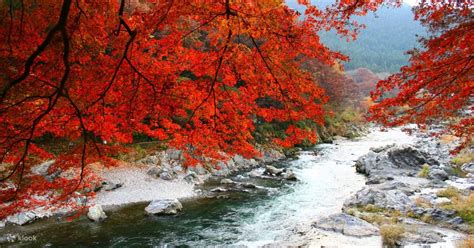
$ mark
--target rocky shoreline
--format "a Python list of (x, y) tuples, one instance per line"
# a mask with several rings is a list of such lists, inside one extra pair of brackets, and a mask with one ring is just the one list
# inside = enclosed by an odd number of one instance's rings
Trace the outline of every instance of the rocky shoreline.
[[(244, 171), (249, 171), (288, 158), (281, 150), (273, 149), (261, 149), (262, 156), (258, 158), (247, 159), (239, 155), (234, 156), (226, 162), (222, 162), (218, 164), (219, 169), (206, 168), (201, 165), (187, 168), (182, 167), (184, 161), (181, 151), (173, 149), (167, 149), (148, 156), (138, 161), (132, 165), (128, 165), (110, 168), (102, 168), (96, 172), (103, 179), (102, 183), (95, 188), (96, 197), (88, 199), (78, 193), (74, 200), (87, 209), (87, 217), (93, 221), (104, 221), (107, 217), (105, 211), (132, 204), (149, 202), (154, 205), (171, 201), (183, 200), (198, 197), (208, 197), (200, 192), (196, 187), (213, 178), (223, 178)], [(65, 206), (47, 208), (41, 207), (12, 215), (0, 221), (0, 228), (10, 225), (25, 225), (44, 218), (68, 216), (74, 213), (75, 209)], [(47, 161), (34, 167), (33, 172), (46, 178), (54, 176), (56, 178), (63, 176), (62, 173), (48, 173), (48, 169), (55, 161)], [(250, 188), (252, 185), (240, 185), (234, 181), (233, 186), (240, 188)], [(287, 172), (280, 171), (277, 175), (267, 175), (270, 176), (289, 176)]]
[(432, 136), (432, 132), (416, 132), (416, 142), (412, 145), (391, 145), (374, 148), (367, 154), (355, 161), (356, 172), (366, 175), (366, 186), (344, 202), (342, 213), (333, 215), (315, 222), (313, 227), (322, 230), (336, 232), (355, 237), (382, 236), (383, 243), (388, 246), (404, 246), (416, 244), (446, 244), (449, 248), (458, 240), (473, 233), (474, 179), (472, 162), (462, 166), (462, 171), (458, 171), (450, 163), (451, 157), (449, 152), (454, 144), (442, 144), (437, 138)]
[[(366, 176), (366, 185), (344, 202), (341, 213), (330, 215), (308, 224), (308, 229), (300, 234), (304, 236), (317, 236), (319, 241), (336, 236), (323, 234), (329, 232), (343, 236), (346, 241), (361, 244), (370, 240), (371, 244), (379, 244), (382, 238), (387, 246), (444, 244), (448, 247), (454, 247), (454, 243), (473, 231), (472, 224), (468, 214), (472, 214), (472, 208), (469, 204), (474, 186), (472, 163), (461, 166), (461, 172), (452, 167), (449, 152), (453, 144), (443, 144), (429, 132), (416, 132), (414, 137), (405, 145), (388, 145), (372, 148), (370, 152), (356, 159), (362, 152), (348, 160), (348, 167), (353, 160), (356, 172)], [(220, 163), (220, 170), (208, 169), (201, 166), (185, 169), (181, 166), (183, 161), (180, 151), (171, 149), (155, 153), (137, 162), (134, 167), (130, 166), (100, 170), (104, 182), (95, 189), (97, 196), (89, 201), (84, 201), (84, 206), (89, 209), (87, 217), (92, 220), (100, 222), (106, 219), (108, 214), (115, 214), (111, 209), (134, 203), (151, 203), (142, 211), (149, 215), (159, 215), (178, 214), (182, 209), (181, 201), (198, 197), (211, 198), (226, 198), (230, 192), (256, 192), (272, 190), (247, 181), (251, 178), (290, 181), (298, 180), (290, 167), (276, 168), (272, 164), (288, 158), (282, 151), (270, 149), (262, 152), (263, 156), (257, 159), (246, 159), (238, 155), (226, 162)], [(63, 216), (69, 213), (67, 209), (61, 209), (55, 212), (38, 209), (11, 216), (7, 219), (8, 224), (24, 225), (38, 219), (54, 216)], [(300, 242), (291, 242), (287, 245), (299, 244), (311, 247), (311, 242), (304, 239)], [(340, 242), (340, 238), (328, 242)], [(469, 205), (462, 206), (463, 201)], [(38, 169), (39, 173), (46, 170)]]

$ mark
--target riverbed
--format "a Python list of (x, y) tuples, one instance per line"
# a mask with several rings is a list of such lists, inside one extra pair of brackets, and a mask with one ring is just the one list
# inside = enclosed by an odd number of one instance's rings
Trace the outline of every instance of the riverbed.
[[(321, 247), (321, 245), (350, 247), (354, 246), (373, 247), (380, 247), (381, 242), (378, 236), (362, 239), (316, 230), (310, 226), (316, 220), (341, 211), (344, 200), (364, 186), (365, 178), (361, 175), (357, 174), (354, 167), (354, 160), (368, 152), (370, 148), (394, 143), (399, 144), (411, 144), (415, 139), (398, 129), (391, 129), (387, 131), (374, 130), (366, 136), (354, 140), (338, 139), (332, 144), (322, 144), (300, 153), (295, 159), (279, 162), (275, 166), (292, 168), (298, 178), (297, 182), (252, 178), (247, 171), (231, 178), (236, 181), (252, 183), (258, 186), (257, 190), (250, 190), (243, 192), (224, 192), (217, 197), (200, 197), (182, 200), (184, 209), (182, 213), (176, 216), (144, 216), (144, 209), (147, 203), (136, 204), (107, 211), (109, 218), (100, 223), (91, 222), (83, 216), (70, 222), (53, 219), (43, 220), (26, 226), (8, 227), (0, 231), (3, 236), (11, 234), (35, 236), (35, 240), (17, 241), (1, 245), (16, 247), (29, 246), (66, 246), (101, 247), (197, 246), (222, 245), (256, 247), (266, 245), (305, 245)], [(207, 192), (217, 185), (210, 183), (201, 188), (201, 192)]]

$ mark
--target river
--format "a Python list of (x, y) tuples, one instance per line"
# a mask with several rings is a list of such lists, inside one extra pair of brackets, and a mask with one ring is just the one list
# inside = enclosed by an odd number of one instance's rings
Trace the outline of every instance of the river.
[[(192, 246), (227, 245), (255, 247), (265, 245), (295, 245), (299, 244), (322, 245), (346, 244), (348, 246), (380, 246), (380, 237), (358, 239), (336, 234), (322, 232), (311, 229), (311, 224), (319, 218), (340, 212), (344, 200), (364, 186), (365, 178), (355, 172), (354, 160), (368, 152), (370, 148), (394, 143), (401, 144), (413, 142), (413, 138), (398, 129), (391, 129), (385, 132), (374, 130), (368, 135), (354, 140), (338, 140), (332, 144), (321, 144), (310, 150), (302, 151), (295, 159), (281, 162), (275, 166), (292, 167), (299, 180), (295, 183), (251, 178), (245, 173), (235, 176), (233, 180), (248, 182), (261, 186), (261, 190), (255, 190), (248, 192), (228, 192), (217, 198), (208, 198), (188, 199), (183, 201), (184, 212), (176, 216), (145, 216), (143, 210), (146, 204), (136, 204), (108, 212), (109, 218), (101, 223), (94, 223), (83, 217), (70, 222), (59, 221), (54, 219), (40, 221), (26, 226), (9, 228), (3, 231), (35, 236), (37, 241), (9, 243), (12, 247), (31, 246), (48, 246), (120, 247), (179, 246)], [(212, 183), (203, 188), (204, 191), (215, 186)]]

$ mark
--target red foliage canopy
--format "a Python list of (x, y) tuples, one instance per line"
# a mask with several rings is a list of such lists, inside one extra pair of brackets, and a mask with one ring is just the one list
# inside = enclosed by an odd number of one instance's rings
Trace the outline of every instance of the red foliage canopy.
[[(409, 66), (402, 67), (400, 73), (394, 74), (386, 80), (379, 82), (375, 91), (372, 96), (375, 101), (381, 101), (371, 109), (371, 120), (379, 121), (388, 126), (402, 125), (408, 123), (427, 124), (434, 120), (445, 120), (453, 117), (453, 124), (449, 126), (447, 130), (462, 138), (461, 148), (470, 144), (474, 130), (474, 119), (472, 115), (473, 107), (472, 103), (474, 90), (474, 15), (472, 11), (473, 5), (471, 0), (457, 1), (432, 0), (422, 2), (415, 10), (416, 18), (431, 30), (431, 36), (421, 40), (422, 50), (413, 50)], [(395, 90), (399, 92), (393, 97), (385, 97), (385, 93)]]
[[(108, 157), (119, 145), (132, 142), (134, 134), (141, 134), (160, 140), (166, 140), (170, 146), (184, 150), (187, 163), (210, 162), (238, 153), (248, 157), (256, 154), (252, 134), (256, 115), (267, 120), (290, 121), (311, 120), (320, 124), (323, 120), (322, 106), (326, 101), (323, 91), (313, 83), (312, 76), (300, 67), (306, 60), (316, 60), (330, 65), (343, 56), (322, 46), (317, 33), (322, 29), (336, 28), (340, 34), (353, 34), (353, 25), (347, 22), (350, 15), (364, 13), (376, 6), (366, 1), (353, 0), (337, 2), (334, 6), (321, 10), (309, 5), (305, 20), (300, 20), (298, 13), (288, 8), (283, 1), (155, 1), (25, 0), (2, 1), (0, 8), (0, 136), (0, 162), (3, 168), (1, 200), (4, 204), (15, 198), (19, 201), (2, 210), (0, 217), (5, 216), (15, 209), (27, 206), (35, 195), (44, 195), (44, 188), (54, 188), (66, 195), (86, 185), (81, 183), (87, 174), (83, 166), (96, 161), (108, 162)], [(53, 156), (38, 146), (37, 140), (46, 135), (71, 141), (71, 149), (60, 154), (54, 166), (64, 171), (72, 169), (78, 174), (67, 181), (48, 181), (32, 174), (31, 169), (34, 162)], [(313, 134), (290, 125), (287, 140), (278, 142), (290, 146), (307, 137), (316, 138)], [(279, 102), (279, 107), (258, 107), (255, 99), (267, 97)]]

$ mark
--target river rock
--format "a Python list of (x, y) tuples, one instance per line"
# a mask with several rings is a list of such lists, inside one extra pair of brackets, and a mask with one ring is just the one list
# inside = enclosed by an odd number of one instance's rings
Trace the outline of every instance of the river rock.
[(328, 231), (338, 232), (348, 236), (363, 237), (375, 235), (378, 235), (379, 231), (377, 227), (363, 220), (353, 216), (344, 213), (340, 213), (322, 219), (313, 224), (314, 227)]
[(265, 149), (262, 153), (263, 156), (260, 158), (263, 163), (267, 164), (271, 163), (276, 162), (285, 158), (287, 157), (281, 152), (277, 150), (273, 149)]
[(214, 188), (209, 191), (211, 192), (227, 192), (228, 190), (224, 188), (220, 187), (216, 187), (218, 188)]
[(224, 180), (223, 178), (220, 182), (220, 184), (235, 184), (235, 182), (230, 179), (226, 178)]
[(267, 165), (264, 173), (265, 174), (276, 176), (280, 176), (282, 174), (284, 170), (282, 169), (280, 169), (270, 165)]
[(25, 211), (27, 212), (22, 212), (9, 216), (6, 218), (6, 222), (9, 223), (19, 225), (24, 225), (33, 221), (38, 218), (35, 212), (33, 211)]
[(430, 156), (426, 153), (411, 146), (407, 145), (403, 145), (394, 147), (387, 150), (387, 154), (394, 165), (398, 168), (407, 168), (420, 167), (427, 163), (433, 165), (440, 164), (435, 160), (430, 158)]
[(468, 173), (470, 173), (474, 174), (474, 162), (469, 162), (471, 163), (467, 163), (463, 165), (462, 165), (461, 169), (464, 171)]
[(188, 167), (188, 171), (196, 173), (198, 175), (205, 175), (209, 173), (210, 172), (201, 165), (202, 164), (197, 164), (196, 166), (189, 168)]
[(447, 180), (449, 177), (446, 171), (440, 168), (430, 168), (429, 172), (428, 174), (429, 178), (443, 181)]
[(109, 181), (104, 181), (106, 182), (102, 182), (102, 190), (109, 191), (111, 191), (119, 188), (123, 186), (123, 184), (121, 183), (116, 183)]
[(382, 176), (407, 175), (416, 175), (425, 163), (432, 164), (437, 164), (437, 161), (432, 159), (425, 153), (411, 146), (405, 145), (400, 146), (394, 146), (385, 150), (383, 150), (378, 153), (371, 151), (357, 160), (355, 165), (357, 172), (370, 176), (375, 176), (373, 175)]
[(366, 181), (366, 185), (376, 184), (380, 184), (389, 181), (394, 180), (394, 177), (390, 176), (377, 175), (373, 175)]
[(159, 157), (156, 155), (150, 155), (152, 156), (148, 156), (138, 161), (139, 163), (150, 166), (155, 166), (160, 165), (161, 162)]
[(107, 217), (107, 216), (100, 205), (93, 205), (95, 206), (91, 206), (88, 210), (87, 217), (91, 220), (97, 222), (105, 220)]
[[(375, 189), (387, 191), (390, 190), (398, 190), (402, 192), (407, 195), (412, 195), (417, 191), (419, 190), (419, 186), (415, 184), (410, 184), (395, 180), (391, 180), (378, 185), (376, 185)], [(407, 180), (404, 178), (398, 178), (401, 180)]]
[(31, 168), (31, 172), (35, 174), (43, 176), (47, 176), (49, 174), (48, 171), (51, 165), (53, 165), (55, 162), (55, 160), (51, 160), (42, 163)]
[(257, 188), (257, 184), (256, 186), (255, 184), (246, 182), (247, 183), (241, 183), (240, 186), (244, 188), (250, 189), (254, 189)]
[(464, 223), (464, 221), (461, 217), (457, 216), (447, 221), (448, 224), (452, 226), (456, 226)]
[(388, 145), (382, 146), (380, 147), (370, 148), (370, 151), (373, 151), (375, 153), (379, 153), (383, 151), (385, 151), (390, 148), (394, 147), (397, 144), (390, 144)]
[(286, 173), (283, 173), (283, 178), (286, 180), (293, 181), (297, 181), (297, 178), (295, 174), (292, 170), (288, 169), (284, 172)]
[(403, 243), (420, 244), (430, 244), (434, 243), (443, 242), (446, 235), (443, 234), (434, 230), (429, 229), (427, 228), (423, 228), (423, 226), (416, 225), (416, 228), (413, 229), (405, 232), (403, 238)]
[(377, 207), (386, 209), (397, 210), (405, 212), (415, 207), (415, 203), (409, 198), (407, 194), (400, 190), (387, 190), (387, 191), (371, 188), (364, 188), (356, 193), (356, 194), (349, 199), (344, 202), (344, 207), (361, 206), (365, 206), (369, 204), (373, 205)]
[(174, 178), (174, 176), (169, 172), (165, 171), (160, 173), (160, 178), (164, 180), (173, 180)]
[(211, 169), (211, 174), (219, 177), (225, 177), (230, 176), (232, 172), (231, 171), (227, 166), (222, 166), (218, 169)]
[(243, 169), (247, 169), (255, 167), (259, 164), (258, 163), (255, 159), (246, 159), (242, 156), (240, 155), (236, 155), (232, 157), (232, 158), (229, 162), (233, 161), (232, 162), (235, 166), (235, 167)]
[(181, 211), (183, 207), (181, 203), (176, 199), (164, 199), (162, 200), (155, 200), (150, 203), (145, 209), (146, 213), (150, 215), (174, 215)]
[(181, 150), (170, 148), (171, 149), (167, 149), (165, 153), (166, 154), (166, 158), (169, 160), (181, 161), (183, 159), (183, 155)]
[(433, 205), (439, 205), (451, 203), (451, 200), (449, 198), (443, 197), (438, 197), (434, 198), (434, 199), (430, 201)]
[(151, 168), (147, 170), (147, 174), (153, 177), (157, 178), (161, 175), (160, 174), (162, 171), (160, 167), (151, 167)]
[(431, 208), (426, 210), (426, 214), (430, 216), (433, 220), (441, 222), (446, 222), (450, 220), (450, 219), (454, 217), (456, 212), (454, 210), (450, 210), (439, 208)]
[(453, 186), (461, 190), (469, 190), (474, 191), (474, 178), (470, 177), (468, 178), (453, 178), (449, 180), (445, 181), (450, 185)]
[(191, 171), (188, 174), (182, 178), (188, 183), (201, 184), (203, 183), (203, 181), (195, 172)]

